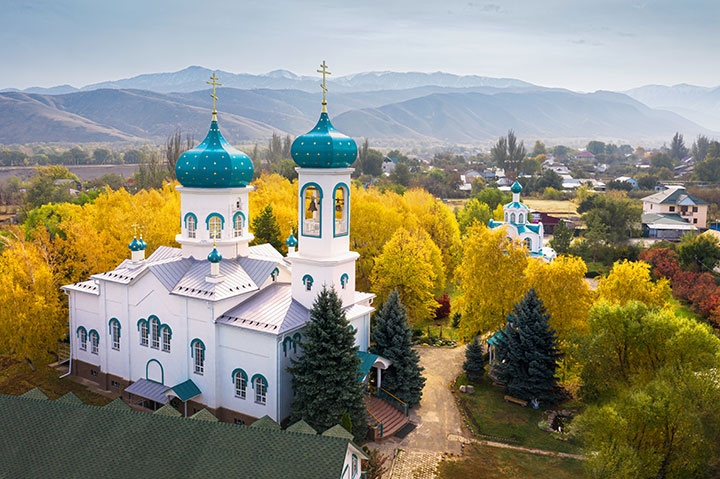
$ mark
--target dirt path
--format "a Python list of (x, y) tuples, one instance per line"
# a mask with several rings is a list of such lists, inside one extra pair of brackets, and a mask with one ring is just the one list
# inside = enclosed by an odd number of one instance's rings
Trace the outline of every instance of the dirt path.
[(500, 448), (517, 450), (535, 454), (559, 457), (566, 458), (570, 458), (578, 460), (585, 460), (584, 456), (577, 454), (559, 452), (540, 449), (530, 448), (492, 441), (482, 440), (460, 436), (451, 436), (450, 439), (463, 443), (473, 443), (488, 446)]

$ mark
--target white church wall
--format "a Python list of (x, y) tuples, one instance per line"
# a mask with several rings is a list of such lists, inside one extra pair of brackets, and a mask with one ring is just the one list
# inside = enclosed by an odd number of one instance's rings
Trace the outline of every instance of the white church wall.
[(367, 352), (369, 346), (370, 328), (370, 314), (365, 314), (351, 320), (350, 323), (353, 328), (356, 332), (355, 339), (355, 344), (361, 352), (362, 351)]
[(98, 330), (99, 324), (98, 317), (99, 297), (95, 295), (73, 291), (70, 295), (69, 307), (70, 311), (70, 328), (72, 351), (73, 357), (89, 364), (94, 364), (100, 366), (100, 356), (91, 353), (90, 338), (87, 338), (87, 345), (85, 351), (80, 349), (80, 339), (77, 333), (78, 327), (84, 327), (88, 334), (92, 329)]
[[(227, 325), (217, 325), (219, 346), (217, 352), (219, 365), (216, 378), (218, 382), (220, 393), (219, 406), (259, 418), (267, 414), (278, 422), (277, 375), (276, 336)], [(237, 368), (243, 369), (247, 376), (246, 396), (243, 400), (235, 395), (235, 383), (231, 373)], [(254, 385), (252, 379), (257, 374), (263, 375), (268, 384), (265, 404), (260, 404), (256, 402)]]
[[(279, 409), (280, 422), (291, 415), (291, 405), (295, 398), (292, 386), (292, 374), (286, 369), (292, 365), (292, 360), (300, 358), (303, 354), (303, 350), (299, 345), (298, 339), (302, 341), (304, 338), (305, 327), (299, 330), (294, 330), (278, 338), (277, 347), (277, 353), (279, 360), (279, 382), (280, 386)], [(286, 341), (286, 337), (291, 339)]]

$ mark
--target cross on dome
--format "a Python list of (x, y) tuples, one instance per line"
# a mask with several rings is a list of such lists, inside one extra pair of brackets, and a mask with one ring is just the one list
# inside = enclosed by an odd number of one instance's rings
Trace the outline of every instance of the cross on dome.
[(326, 82), (326, 75), (331, 75), (331, 72), (327, 70), (327, 65), (324, 59), (320, 67), (322, 68), (316, 71), (323, 74), (323, 80), (321, 84), (321, 87), (323, 91), (323, 95), (322, 106), (323, 104), (322, 112), (327, 112), (326, 105), (327, 105), (326, 96), (327, 89)]
[(210, 79), (213, 81), (208, 81), (205, 83), (213, 85), (213, 91), (211, 95), (213, 102), (213, 108), (212, 113), (213, 117), (213, 121), (216, 121), (217, 119), (216, 100), (218, 99), (216, 95), (216, 86), (221, 86), (222, 84), (217, 82), (218, 78), (216, 76), (214, 71)]

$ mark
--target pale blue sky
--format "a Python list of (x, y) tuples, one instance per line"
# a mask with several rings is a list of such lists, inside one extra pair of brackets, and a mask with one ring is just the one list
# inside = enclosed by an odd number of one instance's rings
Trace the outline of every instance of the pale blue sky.
[(218, 0), (207, 2), (184, 0), (107, 1), (95, 0), (0, 0), (0, 88), (56, 85), (67, 83), (76, 86), (148, 73), (179, 70), (193, 64), (234, 72), (261, 73), (280, 68), (304, 75), (313, 75), (318, 62), (325, 58), (336, 76), (374, 70), (445, 72), (516, 78), (538, 84), (588, 91), (599, 89), (621, 90), (650, 83), (666, 84), (687, 83), (709, 86), (720, 85), (720, 33), (720, 3), (716, 0), (616, 0), (598, 1), (576, 0), (448, 0), (428, 2), (421, 0)]

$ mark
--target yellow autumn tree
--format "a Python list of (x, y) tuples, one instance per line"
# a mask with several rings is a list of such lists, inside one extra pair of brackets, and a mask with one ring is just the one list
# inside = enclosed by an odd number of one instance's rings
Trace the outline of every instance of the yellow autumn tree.
[(397, 289), (401, 300), (408, 309), (408, 315), (411, 322), (416, 324), (431, 318), (434, 314), (437, 304), (434, 297), (443, 281), (444, 275), (440, 250), (423, 230), (412, 232), (400, 227), (384, 246), (381, 254), (375, 261), (373, 272), (373, 290), (378, 296), (379, 301), (384, 301), (393, 290)]
[(549, 325), (557, 331), (559, 336), (562, 341), (568, 340), (573, 332), (583, 333), (587, 330), (589, 310), (593, 301), (593, 294), (584, 278), (587, 271), (585, 263), (581, 258), (572, 256), (560, 256), (550, 263), (537, 259), (531, 259), (528, 263), (526, 274), (529, 285), (534, 288), (550, 315)]
[(452, 280), (458, 262), (461, 248), (459, 227), (457, 219), (452, 210), (440, 199), (422, 189), (415, 188), (406, 192), (403, 196), (403, 202), (404, 208), (418, 219), (419, 225), (431, 238), (441, 252), (447, 280)]
[(598, 299), (615, 304), (624, 305), (631, 301), (638, 301), (652, 307), (663, 307), (670, 297), (670, 287), (667, 279), (660, 279), (656, 282), (652, 282), (651, 271), (651, 266), (643, 261), (632, 262), (628, 261), (618, 261), (614, 265), (608, 276), (600, 280), (597, 289)]
[(356, 284), (360, 290), (372, 290), (372, 272), (375, 260), (381, 253), (384, 246), (399, 228), (404, 227), (409, 230), (416, 230), (418, 223), (414, 215), (402, 212), (399, 206), (401, 199), (399, 195), (391, 192), (382, 193), (377, 188), (370, 188), (366, 189), (360, 186), (352, 185), (351, 190), (350, 233), (351, 249), (359, 253), (360, 257), (356, 264)]
[(503, 206), (502, 204), (498, 204), (498, 205), (493, 212), (493, 219), (497, 221), (504, 221), (504, 211)]
[(0, 352), (17, 357), (31, 361), (46, 359), (48, 351), (56, 351), (57, 341), (66, 331), (67, 316), (63, 313), (58, 286), (54, 279), (53, 271), (48, 262), (44, 251), (36, 245), (26, 240), (23, 233), (18, 228), (14, 228), (1, 238), (3, 249), (0, 255), (0, 282), (3, 286), (3, 296), (0, 308)]
[(249, 196), (250, 208), (250, 225), (253, 221), (267, 205), (271, 206), (281, 232), (283, 241), (289, 236), (290, 228), (297, 228), (298, 204), (298, 185), (297, 180), (291, 181), (278, 174), (264, 173), (250, 184), (256, 188)]
[(504, 228), (491, 229), (484, 225), (476, 224), (469, 228), (467, 237), (463, 243), (463, 258), (458, 270), (459, 287), (461, 292), (460, 305), (462, 313), (461, 326), (465, 337), (469, 338), (477, 334), (497, 330), (503, 325), (514, 304), (523, 296), (527, 289), (524, 275), (528, 260), (526, 253), (521, 243), (508, 238)]

